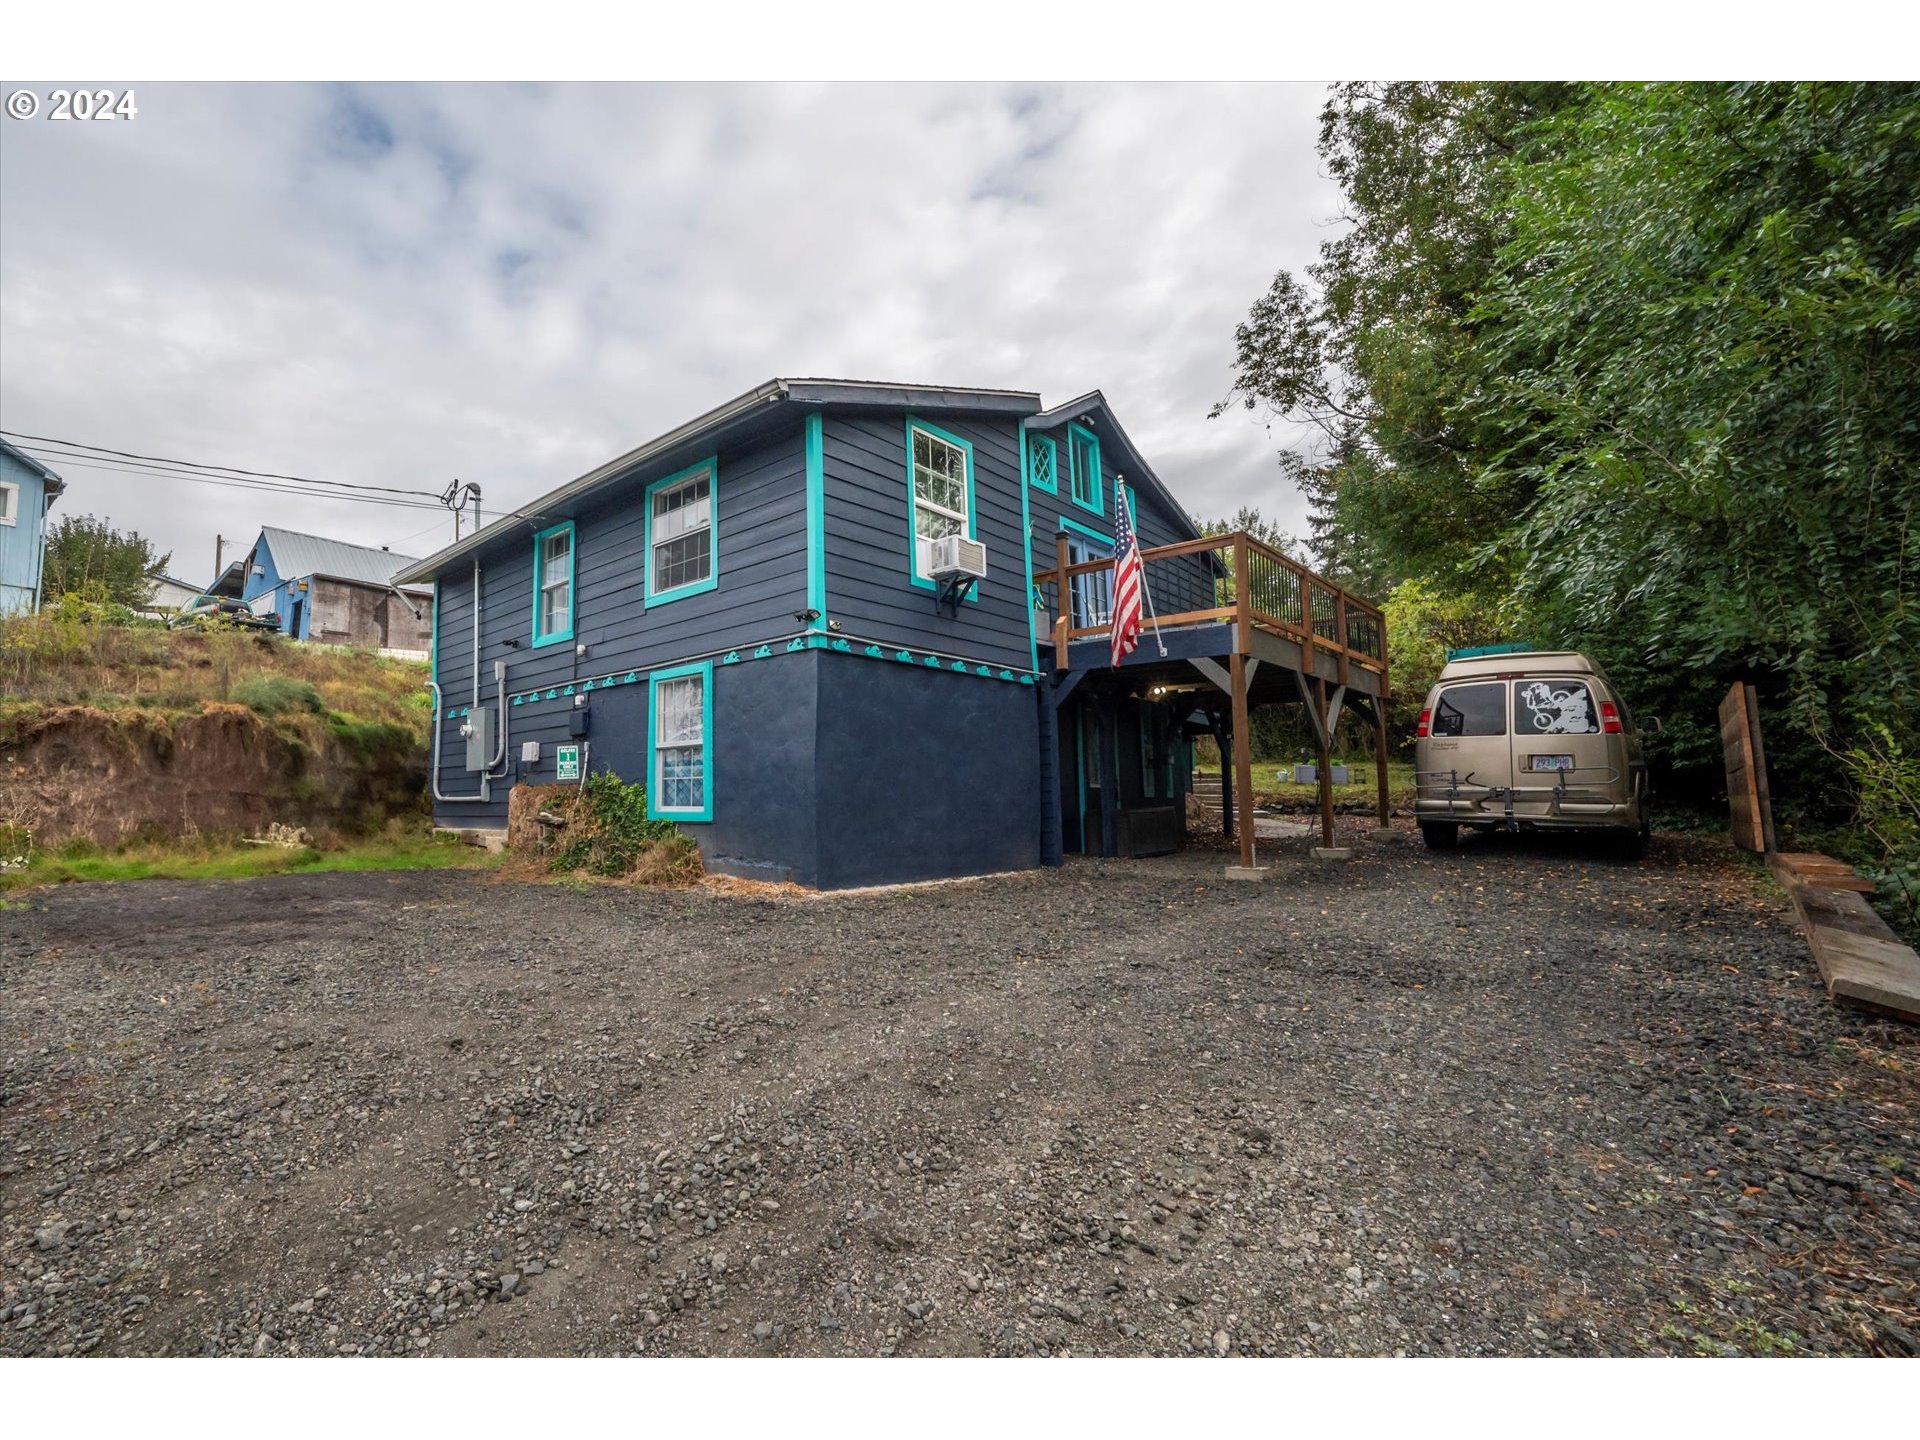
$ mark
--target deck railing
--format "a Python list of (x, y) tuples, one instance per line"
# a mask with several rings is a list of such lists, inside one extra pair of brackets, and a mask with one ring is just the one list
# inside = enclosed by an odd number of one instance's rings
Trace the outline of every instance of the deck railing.
[[(1339, 684), (1347, 682), (1350, 666), (1386, 676), (1387, 666), (1385, 623), (1380, 609), (1245, 532), (1233, 532), (1141, 550), (1147, 586), (1162, 629), (1223, 622), (1235, 626), (1234, 649), (1250, 654), (1255, 629), (1292, 639), (1309, 654), (1320, 651), (1335, 657)], [(1039, 604), (1044, 604), (1058, 669), (1069, 669), (1068, 650), (1072, 642), (1109, 634), (1112, 558), (1072, 562), (1066, 535), (1057, 540), (1055, 566), (1032, 577)]]

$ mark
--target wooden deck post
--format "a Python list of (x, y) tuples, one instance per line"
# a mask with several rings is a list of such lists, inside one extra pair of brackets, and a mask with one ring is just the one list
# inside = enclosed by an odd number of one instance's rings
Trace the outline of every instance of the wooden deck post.
[(1208, 713), (1209, 724), (1220, 759), (1222, 835), (1230, 840), (1233, 835), (1233, 778), (1228, 731), (1210, 709)]
[[(1236, 650), (1231, 659), (1231, 685), (1233, 748), (1240, 869), (1250, 874), (1255, 873), (1255, 847), (1252, 778), (1250, 710), (1244, 654)], [(1245, 553), (1243, 544), (1239, 552), (1243, 558)]]
[(1327, 724), (1332, 718), (1327, 708), (1325, 680), (1316, 675), (1314, 679), (1314, 696), (1312, 700), (1321, 718), (1321, 723), (1315, 727), (1318, 747), (1318, 795), (1321, 814), (1322, 848), (1330, 850), (1334, 847), (1334, 818), (1331, 779), (1331, 736)]
[(1069, 561), (1069, 544), (1066, 534), (1062, 532), (1056, 536), (1055, 604), (1057, 613), (1054, 629), (1055, 661), (1056, 669), (1064, 671), (1069, 668), (1069, 629), (1072, 623), (1072, 607), (1069, 581), (1066, 572)]
[(1383, 832), (1391, 826), (1391, 806), (1389, 790), (1388, 747), (1386, 704), (1384, 696), (1374, 696), (1371, 703), (1375, 722), (1375, 754), (1377, 778), (1377, 826)]
[(1119, 800), (1117, 725), (1117, 700), (1109, 694), (1103, 697), (1097, 714), (1100, 738), (1100, 770), (1102, 855), (1109, 858), (1118, 855), (1117, 814)]

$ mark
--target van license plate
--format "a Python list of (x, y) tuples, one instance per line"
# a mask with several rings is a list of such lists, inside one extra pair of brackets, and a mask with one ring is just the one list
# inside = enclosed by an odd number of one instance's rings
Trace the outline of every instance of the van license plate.
[(1550, 755), (1530, 755), (1529, 760), (1529, 769), (1535, 772), (1571, 771), (1574, 767), (1572, 755), (1552, 754)]

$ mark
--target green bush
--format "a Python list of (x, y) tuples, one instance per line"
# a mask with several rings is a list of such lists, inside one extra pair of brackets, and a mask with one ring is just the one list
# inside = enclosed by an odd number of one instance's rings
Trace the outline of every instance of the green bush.
[(698, 873), (697, 846), (670, 821), (648, 818), (645, 787), (625, 784), (615, 774), (601, 773), (588, 777), (573, 800), (566, 830), (548, 856), (550, 867), (560, 873), (583, 871), (594, 876), (670, 880), (684, 879)]
[(275, 715), (297, 709), (319, 714), (325, 708), (319, 692), (312, 683), (284, 675), (264, 674), (244, 680), (232, 687), (232, 699), (264, 715)]

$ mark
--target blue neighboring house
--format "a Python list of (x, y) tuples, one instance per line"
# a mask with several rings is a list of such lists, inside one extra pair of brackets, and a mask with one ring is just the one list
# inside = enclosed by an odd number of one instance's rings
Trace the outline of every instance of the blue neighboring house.
[(283, 633), (290, 638), (425, 656), (432, 643), (431, 587), (394, 585), (393, 576), (419, 561), (384, 548), (364, 546), (275, 527), (263, 527), (248, 554), (217, 581), (211, 593), (222, 593), (237, 584), (237, 593), (256, 613), (276, 613)]
[[(1328, 722), (1347, 698), (1376, 718), (1386, 678), (1376, 610), (1243, 536), (1203, 537), (1096, 392), (1049, 410), (1033, 392), (795, 378), (771, 381), (568, 483), (393, 577), (435, 587), (433, 812), (442, 826), (498, 831), (516, 783), (553, 783), (607, 770), (647, 788), (650, 813), (683, 824), (712, 870), (828, 888), (1006, 871), (1059, 862), (1065, 853), (1146, 854), (1174, 848), (1184, 831), (1193, 739), (1245, 735), (1251, 705), (1302, 702)], [(1146, 556), (1155, 607), (1171, 623), (1114, 667), (1107, 629), (1115, 505), (1124, 493)], [(936, 541), (970, 539), (979, 579), (934, 569)], [(1243, 759), (1226, 800), (1250, 804), (1252, 775)]]
[(62, 493), (66, 484), (57, 473), (0, 438), (0, 615), (37, 611), (41, 601), (47, 515), (56, 497)]

